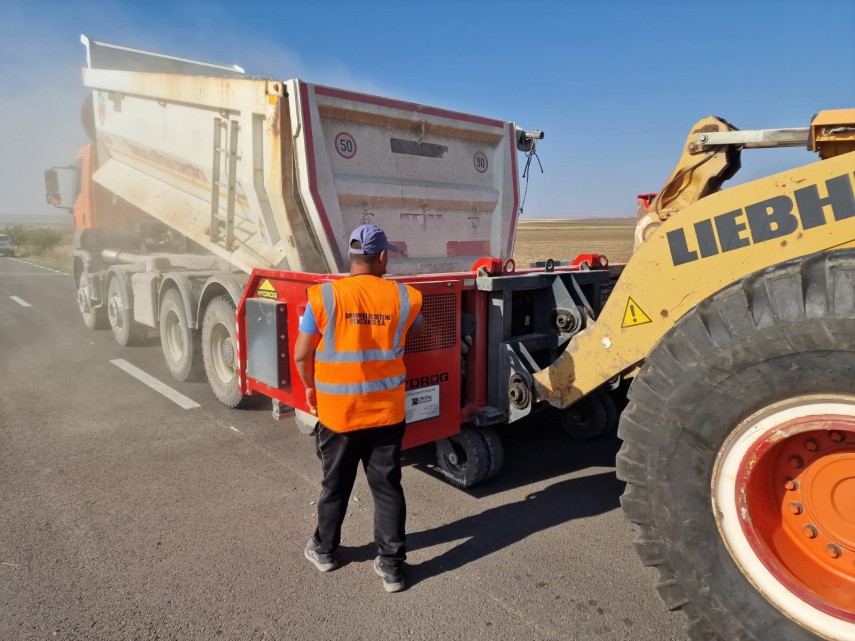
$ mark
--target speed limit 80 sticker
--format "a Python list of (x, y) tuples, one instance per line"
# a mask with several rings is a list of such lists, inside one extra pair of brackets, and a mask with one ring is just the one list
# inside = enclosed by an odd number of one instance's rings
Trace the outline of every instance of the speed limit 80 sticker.
[(486, 154), (480, 151), (475, 153), (473, 157), (473, 163), (476, 170), (480, 173), (486, 173), (488, 166), (488, 160)]
[(346, 159), (351, 159), (356, 155), (357, 147), (356, 142), (352, 135), (346, 132), (339, 132), (335, 138), (335, 149), (339, 155)]

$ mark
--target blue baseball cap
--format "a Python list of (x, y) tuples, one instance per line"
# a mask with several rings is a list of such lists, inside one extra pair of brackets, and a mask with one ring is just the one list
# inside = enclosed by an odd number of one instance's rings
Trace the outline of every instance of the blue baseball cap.
[[(368, 224), (359, 226), (351, 233), (349, 241), (349, 252), (355, 254), (378, 254), (384, 250), (398, 252), (397, 246), (389, 242), (384, 231), (376, 225)], [(356, 249), (351, 246), (355, 240), (361, 244), (361, 249)]]

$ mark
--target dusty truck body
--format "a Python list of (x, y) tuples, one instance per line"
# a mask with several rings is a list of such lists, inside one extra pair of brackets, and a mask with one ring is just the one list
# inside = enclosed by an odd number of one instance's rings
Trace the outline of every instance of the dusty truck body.
[[(233, 408), (251, 396), (269, 396), (279, 417), (294, 408), (301, 425), (311, 427), (312, 417), (305, 413), (305, 395), (290, 357), (309, 286), (348, 272), (347, 241), (350, 230), (365, 222), (380, 225), (400, 250), (389, 263), (389, 277), (411, 283), (423, 291), (426, 334), (406, 345), (408, 424), (405, 446), (437, 442), (438, 466), (453, 483), (467, 487), (498, 473), (505, 455), (493, 428), (516, 420), (532, 412), (532, 373), (555, 360), (570, 336), (597, 315), (613, 280), (596, 254), (582, 266), (516, 271), (511, 259), (519, 204), (517, 153), (530, 151), (541, 133), (523, 131), (510, 122), (307, 83), (246, 77), (239, 68), (210, 65), (100, 43), (84, 37), (89, 63), (82, 76), (93, 97), (84, 107), (84, 122), (94, 142), (77, 156), (74, 276), (81, 313), (88, 327), (110, 327), (119, 344), (128, 345), (158, 330), (167, 366), (180, 381), (204, 373), (218, 399)], [(56, 177), (49, 171), (48, 198), (55, 201)]]

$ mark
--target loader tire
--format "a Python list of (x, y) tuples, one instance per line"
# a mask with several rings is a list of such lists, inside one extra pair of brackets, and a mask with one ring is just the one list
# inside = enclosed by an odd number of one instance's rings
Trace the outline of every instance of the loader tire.
[(620, 420), (619, 435), (624, 441), (617, 459), (617, 476), (628, 483), (620, 502), (627, 518), (639, 526), (635, 547), (644, 564), (659, 569), (658, 591), (667, 608), (687, 614), (689, 639), (739, 641), (804, 641), (822, 638), (840, 641), (853, 638), (855, 611), (855, 526), (850, 515), (855, 490), (855, 252), (847, 250), (809, 256), (756, 273), (716, 293), (681, 319), (653, 350), (629, 391), (629, 403)]
[(200, 377), (201, 371), (201, 340), (200, 333), (191, 329), (188, 324), (187, 313), (183, 298), (177, 289), (170, 289), (164, 294), (160, 307), (159, 330), (162, 349), (167, 366), (174, 378), (180, 381), (194, 380)]
[(128, 292), (121, 284), (118, 276), (114, 276), (109, 279), (106, 308), (110, 327), (117, 343), (123, 346), (139, 345), (144, 341), (148, 333), (148, 329), (133, 319), (133, 311), (132, 300), (128, 300)]
[(205, 373), (210, 386), (217, 399), (229, 408), (237, 408), (243, 405), (246, 399), (240, 392), (237, 373), (238, 361), (236, 331), (236, 306), (229, 296), (221, 296), (211, 300), (205, 311), (202, 330), (202, 351)]

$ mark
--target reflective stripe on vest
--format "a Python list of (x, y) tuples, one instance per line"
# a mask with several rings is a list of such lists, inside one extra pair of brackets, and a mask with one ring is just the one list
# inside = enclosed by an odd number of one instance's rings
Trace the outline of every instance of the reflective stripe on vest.
[(334, 384), (315, 381), (316, 390), (322, 393), (333, 395), (355, 395), (394, 389), (403, 384), (406, 380), (406, 375), (401, 375), (388, 378), (359, 383), (350, 383)]
[[(402, 340), (405, 325), (410, 313), (410, 296), (405, 284), (396, 283), (400, 300), (400, 314), (393, 344), (394, 350), (335, 350), (335, 301), (331, 282), (326, 282), (321, 285), (322, 299), (327, 320), (323, 335), (324, 350), (316, 350), (315, 359), (322, 362), (331, 363), (355, 363), (367, 361), (392, 361), (402, 356), (404, 352), (404, 346)], [(317, 389), (326, 393), (335, 394), (355, 394), (395, 388), (400, 382), (390, 387), (384, 386), (374, 389), (361, 389), (354, 391), (332, 391), (324, 390), (321, 385), (333, 388), (343, 388), (349, 385), (337, 385), (316, 383)], [(382, 379), (387, 382), (393, 379)], [(374, 381), (378, 383), (383, 381)]]

